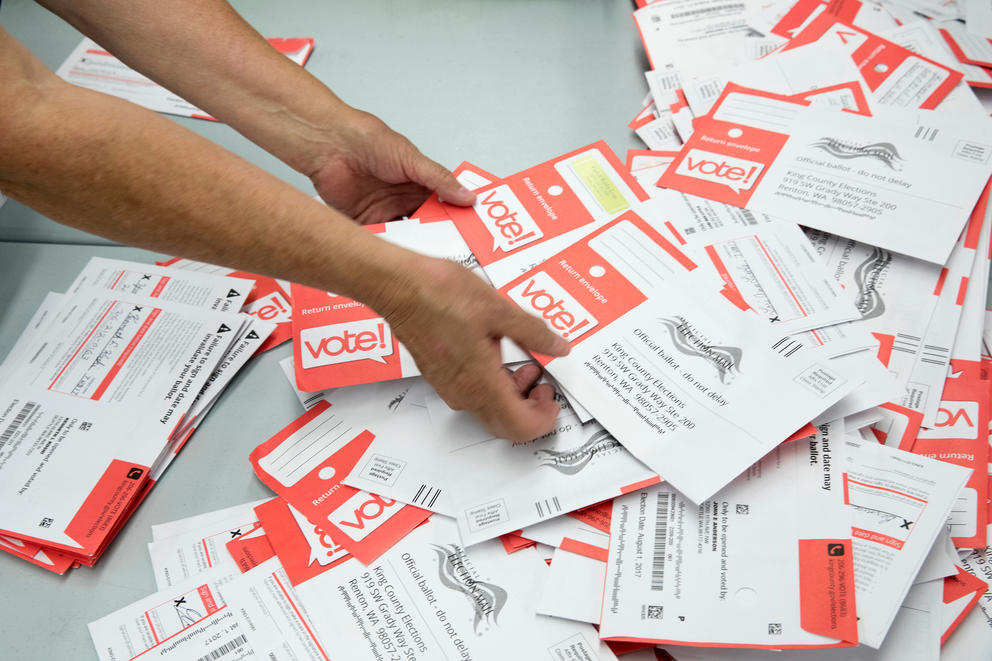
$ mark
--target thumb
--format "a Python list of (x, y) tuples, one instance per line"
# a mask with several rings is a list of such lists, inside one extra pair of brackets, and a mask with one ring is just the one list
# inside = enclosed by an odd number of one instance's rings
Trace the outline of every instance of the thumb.
[(414, 161), (410, 178), (414, 181), (437, 193), (442, 201), (459, 206), (471, 206), (475, 201), (475, 194), (462, 186), (450, 171), (438, 163), (427, 158), (421, 154), (417, 154)]
[(502, 316), (502, 320), (498, 325), (500, 334), (513, 340), (526, 350), (552, 356), (563, 356), (569, 353), (569, 343), (564, 339), (550, 330), (540, 318), (529, 314), (509, 303)]

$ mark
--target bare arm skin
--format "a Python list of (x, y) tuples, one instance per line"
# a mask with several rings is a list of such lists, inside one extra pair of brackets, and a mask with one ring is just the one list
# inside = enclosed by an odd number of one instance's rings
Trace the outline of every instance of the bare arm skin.
[[(48, 70), (19, 43), (0, 28), (0, 148), (0, 190), (57, 221), (128, 244), (287, 279), (361, 300), (386, 318), (413, 355), (424, 375), (452, 407), (473, 411), (497, 436), (523, 441), (549, 431), (557, 411), (550, 387), (532, 385), (540, 371), (533, 367), (510, 375), (501, 366), (497, 340), (506, 335), (529, 349), (558, 356), (568, 348), (537, 319), (522, 312), (460, 266), (410, 253), (373, 237), (343, 212), (321, 205), (293, 187), (172, 122), (133, 104), (64, 83)], [(191, 97), (192, 101), (219, 117), (218, 108)], [(400, 200), (403, 195), (381, 194), (384, 183), (377, 188), (381, 200)]]

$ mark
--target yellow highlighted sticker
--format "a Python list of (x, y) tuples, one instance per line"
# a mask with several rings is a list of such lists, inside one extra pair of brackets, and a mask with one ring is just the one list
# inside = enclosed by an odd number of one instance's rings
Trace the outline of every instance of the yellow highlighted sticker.
[(594, 156), (589, 155), (571, 161), (570, 166), (572, 170), (584, 184), (586, 188), (593, 196), (607, 214), (614, 215), (630, 207), (619, 188), (615, 185), (606, 172)]

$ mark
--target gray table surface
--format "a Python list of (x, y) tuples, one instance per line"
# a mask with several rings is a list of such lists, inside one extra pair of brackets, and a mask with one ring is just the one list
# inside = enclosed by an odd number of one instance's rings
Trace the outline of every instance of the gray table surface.
[[(498, 174), (508, 174), (598, 139), (605, 139), (622, 158), (627, 149), (642, 147), (626, 127), (646, 90), (641, 73), (647, 65), (630, 17), (631, 4), (625, 0), (377, 0), (368, 2), (235, 0), (234, 6), (265, 36), (314, 36), (317, 47), (307, 67), (354, 106), (374, 112), (414, 141), (427, 154), (452, 168), (465, 159)], [(151, 525), (266, 497), (271, 493), (255, 478), (247, 461), (248, 452), (302, 412), (276, 363), (290, 353), (287, 344), (253, 360), (240, 375), (95, 568), (80, 568), (61, 578), (0, 553), (0, 660), (96, 659), (85, 624), (155, 591), (147, 548)], [(152, 262), (161, 255), (109, 244), (103, 239), (61, 226), (12, 200), (0, 208), (0, 357), (6, 353), (47, 291), (63, 291), (92, 255)], [(0, 24), (29, 47), (48, 67), (56, 68), (82, 37), (73, 29), (28, 0), (3, 0)], [(309, 182), (225, 126), (203, 121), (171, 118), (308, 192)], [(975, 651), (959, 649), (952, 638), (942, 659), (976, 660)], [(975, 616), (965, 626), (985, 626)]]

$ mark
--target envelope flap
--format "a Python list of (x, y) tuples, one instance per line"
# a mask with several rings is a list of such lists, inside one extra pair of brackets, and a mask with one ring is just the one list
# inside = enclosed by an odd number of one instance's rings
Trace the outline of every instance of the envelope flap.
[(858, 642), (852, 543), (850, 539), (799, 539), (800, 597), (800, 623), (803, 629), (809, 632), (854, 643)]

